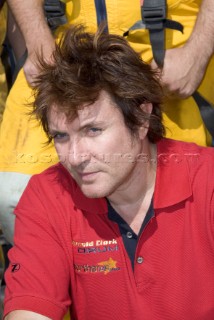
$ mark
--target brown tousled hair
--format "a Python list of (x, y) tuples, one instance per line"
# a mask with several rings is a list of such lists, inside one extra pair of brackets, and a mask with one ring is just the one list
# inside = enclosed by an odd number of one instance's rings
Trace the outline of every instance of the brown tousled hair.
[[(101, 90), (107, 91), (123, 114), (125, 123), (130, 130), (132, 134), (136, 133), (140, 126), (149, 121), (148, 139), (152, 142), (156, 142), (163, 136), (164, 130), (160, 106), (162, 102), (162, 90), (156, 74), (148, 64), (144, 63), (140, 57), (130, 46), (125, 39), (117, 35), (104, 33), (102, 28), (94, 34), (86, 32), (84, 26), (73, 26), (67, 30), (53, 53), (53, 61), (47, 64), (41, 57), (40, 62), (40, 67), (41, 71), (35, 82), (35, 96), (34, 109), (33, 113), (37, 116), (49, 138), (51, 140), (49, 133), (47, 115), (51, 107), (55, 105), (59, 111), (65, 113), (68, 118), (74, 117), (78, 109), (84, 105), (94, 103), (98, 98)], [(140, 106), (145, 103), (151, 103), (154, 107), (151, 115), (144, 112)]]

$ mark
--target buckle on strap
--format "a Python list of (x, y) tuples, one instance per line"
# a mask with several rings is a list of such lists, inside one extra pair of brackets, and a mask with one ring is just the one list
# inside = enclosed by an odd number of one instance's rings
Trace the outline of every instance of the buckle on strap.
[[(149, 0), (149, 4), (147, 1), (144, 1), (144, 3), (142, 7), (141, 6), (141, 11), (142, 19), (148, 29), (152, 30), (156, 30), (163, 29), (164, 22), (166, 19), (166, 7), (165, 0), (159, 1), (158, 0), (159, 4), (157, 6), (157, 1), (155, 1)], [(160, 3), (161, 1), (162, 3), (162, 4)]]
[(64, 3), (59, 0), (44, 0), (44, 8), (45, 14), (48, 24), (52, 31), (54, 31), (57, 27), (66, 23), (67, 23), (67, 19), (65, 13), (65, 3)]

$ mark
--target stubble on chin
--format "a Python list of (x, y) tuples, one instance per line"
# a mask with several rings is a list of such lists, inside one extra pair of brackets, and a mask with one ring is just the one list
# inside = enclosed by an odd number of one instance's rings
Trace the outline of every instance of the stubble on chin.
[(107, 198), (112, 195), (112, 192), (113, 194), (115, 190), (110, 188), (107, 190), (93, 190), (88, 188), (84, 188), (84, 186), (79, 186), (83, 194), (88, 198), (96, 199), (101, 198)]

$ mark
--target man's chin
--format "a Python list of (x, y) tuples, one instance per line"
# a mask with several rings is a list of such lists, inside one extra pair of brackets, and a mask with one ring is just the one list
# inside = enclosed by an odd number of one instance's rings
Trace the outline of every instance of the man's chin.
[(108, 194), (109, 193), (104, 191), (93, 189), (94, 188), (89, 188), (81, 187), (81, 190), (84, 195), (88, 198), (103, 198), (107, 196)]

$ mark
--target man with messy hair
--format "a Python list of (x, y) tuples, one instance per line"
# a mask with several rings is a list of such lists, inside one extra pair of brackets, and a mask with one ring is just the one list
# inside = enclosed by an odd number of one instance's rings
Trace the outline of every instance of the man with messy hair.
[(40, 120), (49, 139), (53, 140), (61, 162), (32, 177), (16, 209), (15, 243), (9, 254), (10, 264), (6, 274), (5, 320), (61, 320), (70, 307), (71, 319), (82, 320), (128, 320), (132, 319), (167, 320), (194, 319), (213, 320), (214, 314), (213, 298), (214, 294), (214, 241), (213, 237), (214, 221), (214, 149), (163, 138), (164, 130), (161, 119), (162, 90), (155, 73), (121, 37), (100, 31), (94, 35), (86, 32), (82, 27), (72, 27), (55, 50), (52, 63), (41, 61), (41, 72), (36, 81), (36, 94), (34, 113)]

